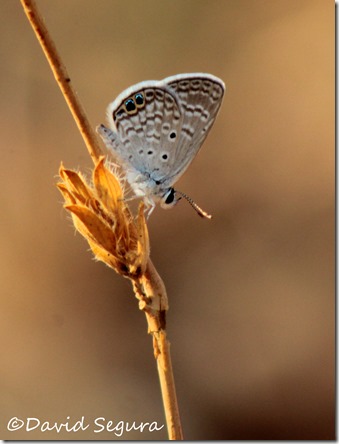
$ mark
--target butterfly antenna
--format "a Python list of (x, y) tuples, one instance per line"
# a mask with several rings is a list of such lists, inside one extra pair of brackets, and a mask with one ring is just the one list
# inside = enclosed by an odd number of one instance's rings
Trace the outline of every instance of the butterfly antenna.
[(203, 210), (189, 197), (185, 194), (177, 190), (174, 191), (179, 194), (181, 196), (188, 201), (188, 202), (198, 214), (200, 216), (204, 218), (211, 219), (212, 217), (213, 216), (209, 214)]

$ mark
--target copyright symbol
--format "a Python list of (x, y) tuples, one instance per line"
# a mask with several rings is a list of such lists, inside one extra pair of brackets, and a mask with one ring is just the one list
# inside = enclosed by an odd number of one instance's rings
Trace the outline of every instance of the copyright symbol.
[(7, 425), (7, 430), (11, 431), (15, 431), (18, 430), (24, 426), (24, 421), (16, 417), (14, 417), (10, 419)]

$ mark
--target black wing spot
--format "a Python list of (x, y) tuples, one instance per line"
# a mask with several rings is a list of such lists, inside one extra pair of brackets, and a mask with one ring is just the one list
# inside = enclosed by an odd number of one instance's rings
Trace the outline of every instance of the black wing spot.
[(144, 99), (143, 94), (139, 93), (135, 95), (135, 101), (137, 105), (143, 105), (144, 103)]
[(129, 112), (134, 111), (136, 108), (136, 106), (133, 99), (129, 99), (125, 102), (126, 110)]
[(176, 137), (176, 132), (174, 131), (172, 131), (169, 136), (171, 139), (175, 139)]

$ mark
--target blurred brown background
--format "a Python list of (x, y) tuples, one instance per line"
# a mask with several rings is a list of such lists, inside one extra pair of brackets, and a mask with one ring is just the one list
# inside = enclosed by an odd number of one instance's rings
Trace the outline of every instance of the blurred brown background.
[[(184, 201), (170, 212), (157, 208), (149, 221), (153, 261), (165, 281), (170, 300), (168, 328), (185, 439), (334, 439), (334, 2), (319, 0), (142, 0), (37, 0), (93, 126), (105, 121), (105, 107), (125, 88), (142, 80), (157, 79), (183, 72), (209, 72), (224, 79), (228, 89), (215, 126), (194, 162), (177, 185), (214, 216), (211, 222), (200, 219)], [(108, 420), (165, 423), (155, 363), (143, 313), (139, 312), (130, 284), (101, 263), (94, 263), (85, 241), (75, 233), (55, 185), (60, 161), (67, 167), (90, 171), (91, 161), (18, 0), (0, 0), (0, 15), (2, 157), (1, 166), (1, 301), (0, 438), (5, 439), (118, 439), (112, 432), (93, 434), (93, 427), (82, 433), (6, 433), (6, 425), (11, 417), (36, 417), (43, 421), (64, 423), (69, 415), (71, 424), (85, 416), (86, 422), (101, 416)], [(166, 428), (157, 433), (127, 433), (121, 439), (167, 439)]]

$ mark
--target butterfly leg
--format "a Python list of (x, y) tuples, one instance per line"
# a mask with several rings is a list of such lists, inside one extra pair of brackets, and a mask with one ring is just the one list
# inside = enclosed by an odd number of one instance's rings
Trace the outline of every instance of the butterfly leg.
[(145, 214), (147, 211), (147, 221), (154, 210), (156, 205), (155, 205), (154, 201), (153, 203), (149, 205), (149, 207), (145, 209)]
[(142, 198), (145, 196), (139, 196), (136, 195), (126, 198), (125, 197), (121, 199), (123, 202), (127, 202), (132, 201), (138, 198)]
[(132, 201), (136, 199), (140, 198), (144, 199), (145, 206), (145, 210), (144, 211), (146, 215), (147, 213), (147, 219), (149, 218), (152, 212), (153, 212), (156, 205), (154, 201), (152, 201), (145, 195), (135, 195), (130, 197), (121, 199), (123, 202), (127, 202)]

